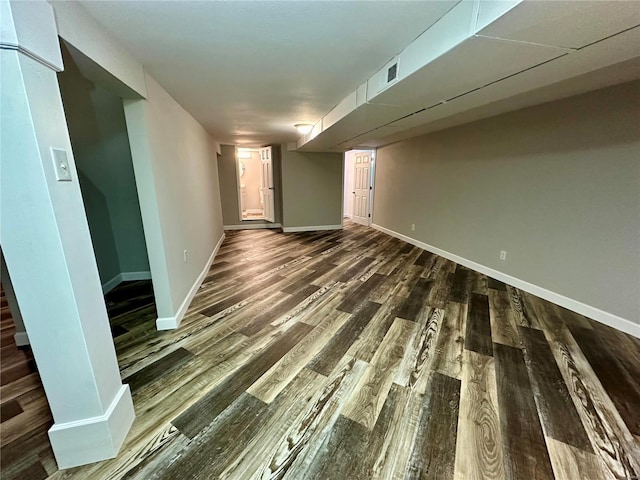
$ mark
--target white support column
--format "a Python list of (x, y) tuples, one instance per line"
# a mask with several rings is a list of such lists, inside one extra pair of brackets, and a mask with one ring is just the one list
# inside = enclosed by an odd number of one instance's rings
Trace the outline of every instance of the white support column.
[[(45, 1), (16, 1), (0, 0), (1, 31), (0, 56), (2, 76), (0, 114), (1, 127), (0, 146), (0, 240), (24, 322), (54, 420), (49, 435), (59, 468), (66, 468), (115, 457), (135, 417), (129, 386), (122, 384), (81, 195), (56, 74), (63, 68), (52, 7)], [(63, 151), (68, 161), (68, 168), (54, 168), (52, 148)], [(65, 169), (71, 181), (57, 180), (65, 177)]]

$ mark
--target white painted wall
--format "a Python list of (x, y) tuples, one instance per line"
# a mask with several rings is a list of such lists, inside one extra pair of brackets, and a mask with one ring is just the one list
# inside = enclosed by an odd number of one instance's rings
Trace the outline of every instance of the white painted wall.
[[(223, 236), (223, 229), (215, 143), (203, 127), (162, 89), (150, 76), (146, 74), (147, 86), (147, 100), (125, 100), (125, 111), (151, 269), (160, 327), (169, 328), (173, 323), (177, 326), (197, 286), (201, 273), (208, 268), (214, 249)], [(185, 249), (188, 261), (184, 261)]]

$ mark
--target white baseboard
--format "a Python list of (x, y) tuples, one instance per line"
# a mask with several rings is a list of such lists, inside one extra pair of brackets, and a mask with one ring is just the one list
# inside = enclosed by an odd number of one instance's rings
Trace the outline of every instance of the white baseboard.
[(323, 225), (319, 226), (311, 226), (289, 227), (284, 227), (282, 231), (286, 233), (299, 232), (317, 231), (328, 230), (338, 230), (343, 229), (343, 225)]
[(124, 272), (121, 274), (122, 278), (122, 281), (151, 280), (151, 271), (139, 271), (137, 272)]
[(274, 229), (281, 228), (281, 223), (245, 223), (247, 224), (233, 225), (226, 225), (223, 227), (225, 231), (232, 230), (260, 229)]
[(102, 285), (103, 295), (114, 289), (116, 286), (125, 281), (146, 280), (151, 279), (151, 271), (139, 271), (137, 272), (122, 272), (118, 274), (104, 284)]
[(597, 308), (572, 299), (538, 286), (456, 255), (381, 226), (372, 223), (372, 227), (399, 239), (484, 274), (544, 299), (631, 335), (640, 338), (640, 325), (629, 320), (604, 311)]
[(18, 347), (30, 345), (30, 342), (28, 336), (26, 332), (17, 332), (15, 333), (14, 334), (14, 340), (16, 344)]
[(135, 417), (131, 393), (128, 385), (122, 385), (106, 412), (100, 416), (64, 423), (54, 423), (48, 432), (58, 467), (64, 469), (96, 462), (115, 457), (120, 449)]
[(245, 211), (246, 213), (250, 213), (263, 214), (264, 210), (265, 209), (259, 208), (261, 209), (246, 209)]
[(121, 278), (121, 274), (117, 274), (112, 278), (102, 285), (103, 294), (105, 294), (114, 289), (118, 284), (122, 282)]
[(156, 326), (158, 330), (169, 330), (178, 328), (178, 327), (188, 308), (192, 300), (209, 271), (211, 265), (225, 238), (225, 234), (223, 233), (203, 269), (194, 283), (179, 308), (175, 316), (169, 317), (161, 317), (156, 319)]

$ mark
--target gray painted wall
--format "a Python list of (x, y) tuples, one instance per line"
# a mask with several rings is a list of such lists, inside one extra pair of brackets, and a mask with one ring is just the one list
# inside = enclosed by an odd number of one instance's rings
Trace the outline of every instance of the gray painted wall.
[(149, 266), (125, 119), (122, 99), (84, 78), (63, 43), (62, 47), (66, 69), (58, 75), (61, 92), (88, 221), (101, 280), (103, 285), (121, 272), (149, 272)]
[(83, 202), (86, 214), (95, 256), (101, 282), (103, 286), (122, 272), (114, 236), (114, 229), (111, 222), (108, 205), (106, 197), (83, 172), (80, 167), (77, 167), (78, 177), (81, 189)]
[(283, 227), (298, 227), (311, 226), (342, 225), (343, 168), (343, 153), (312, 153), (288, 151), (284, 145), (281, 150), (282, 158), (282, 189), (283, 211)]
[[(415, 239), (636, 323), (640, 323), (640, 117), (640, 82), (633, 82), (526, 109), (420, 137), (378, 149), (377, 157), (373, 222)], [(508, 251), (506, 263), (499, 260), (499, 250)], [(416, 232), (409, 231), (412, 223), (416, 223)]]
[[(222, 154), (218, 158), (218, 173), (220, 181), (220, 193), (222, 205), (222, 213), (225, 226), (230, 226), (265, 223), (264, 220), (248, 221), (242, 221), (240, 218), (238, 188), (239, 188), (236, 170), (237, 166), (236, 159), (236, 147), (233, 145), (221, 145)], [(275, 223), (282, 223), (282, 197), (280, 147), (277, 145), (273, 147), (273, 168), (275, 195), (274, 201), (275, 215)]]

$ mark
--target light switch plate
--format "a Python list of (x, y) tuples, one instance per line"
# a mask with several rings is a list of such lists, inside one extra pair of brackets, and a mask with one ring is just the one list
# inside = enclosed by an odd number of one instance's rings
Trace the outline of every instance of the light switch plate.
[(66, 151), (62, 149), (58, 149), (52, 147), (51, 150), (54, 167), (55, 172), (57, 181), (71, 181), (72, 179)]

